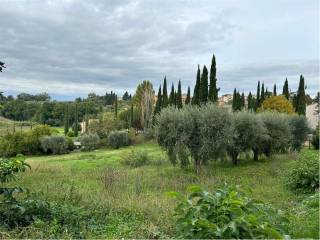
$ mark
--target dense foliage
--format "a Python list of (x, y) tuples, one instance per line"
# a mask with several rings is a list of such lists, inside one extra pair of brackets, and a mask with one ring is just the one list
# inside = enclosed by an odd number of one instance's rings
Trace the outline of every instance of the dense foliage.
[(42, 148), (45, 153), (60, 154), (68, 153), (69, 149), (68, 139), (66, 137), (62, 136), (45, 136), (47, 137), (43, 137), (40, 139), (41, 145)]
[(100, 141), (100, 137), (96, 134), (85, 134), (79, 137), (78, 136), (78, 140), (81, 144), (82, 150), (87, 151), (91, 151), (97, 149), (99, 145)]
[(113, 148), (117, 149), (124, 146), (128, 146), (130, 142), (129, 141), (129, 137), (127, 132), (125, 131), (113, 131), (109, 134), (108, 139), (108, 145), (112, 147)]
[[(176, 225), (178, 237), (188, 239), (249, 239), (256, 238), (279, 239), (285, 237), (285, 228), (288, 221), (280, 212), (261, 202), (253, 200), (235, 188), (230, 188), (218, 189), (213, 193), (205, 191), (195, 186), (190, 188), (191, 192), (190, 196), (186, 198), (180, 196), (180, 202), (176, 209), (176, 214), (177, 218)], [(176, 195), (176, 193), (170, 193)]]
[(146, 151), (131, 151), (130, 154), (124, 155), (121, 161), (121, 164), (135, 168), (143, 166), (150, 162), (150, 157)]
[(301, 154), (298, 160), (292, 163), (286, 175), (286, 183), (289, 188), (295, 191), (300, 192), (313, 192), (319, 188), (319, 160), (317, 152), (313, 152), (309, 151), (311, 152), (306, 152)]
[(307, 140), (309, 129), (307, 120), (305, 116), (301, 115), (294, 115), (289, 117), (289, 123), (291, 131), (292, 136), (291, 141), (291, 145), (294, 151), (295, 150), (300, 151), (302, 147), (304, 142)]
[(320, 131), (319, 124), (314, 131), (312, 136), (312, 140), (311, 142), (314, 148), (318, 150), (319, 148), (319, 139)]
[(278, 95), (280, 96), (273, 96), (268, 98), (262, 102), (261, 107), (257, 110), (258, 112), (269, 111), (283, 113), (292, 114), (294, 113), (294, 109), (293, 106), (289, 100), (287, 100), (284, 96)]

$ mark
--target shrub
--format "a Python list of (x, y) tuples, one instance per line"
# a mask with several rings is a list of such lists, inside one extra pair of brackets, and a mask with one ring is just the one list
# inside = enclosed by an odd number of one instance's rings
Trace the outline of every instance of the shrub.
[(135, 168), (140, 167), (149, 163), (150, 161), (150, 157), (146, 151), (134, 151), (132, 150), (130, 154), (124, 156), (121, 161), (121, 164), (129, 166)]
[(191, 193), (188, 199), (176, 193), (171, 193), (181, 199), (175, 211), (177, 218), (176, 225), (178, 238), (193, 239), (247, 239), (258, 238), (277, 239), (284, 238), (284, 234), (283, 228), (288, 221), (285, 217), (279, 214), (276, 210), (269, 206), (249, 198), (245, 194), (234, 188), (219, 189), (212, 193), (203, 190), (199, 187), (190, 187)]
[(72, 138), (70, 137), (75, 137), (75, 133), (71, 130), (67, 132), (69, 133), (66, 134), (66, 136)]
[(38, 125), (30, 131), (28, 131), (24, 134), (26, 134), (25, 141), (25, 151), (21, 153), (23, 154), (30, 155), (37, 154), (41, 153), (42, 149), (41, 147), (40, 138), (45, 136), (49, 136), (53, 133), (53, 129), (51, 128), (47, 125)]
[(256, 111), (261, 112), (268, 111), (282, 113), (292, 114), (294, 113), (294, 109), (293, 106), (290, 101), (285, 98), (284, 96), (280, 95), (276, 96), (272, 96), (263, 101), (261, 107)]
[(66, 137), (62, 136), (47, 136), (40, 139), (42, 148), (45, 153), (62, 154), (66, 153), (69, 151), (69, 147), (68, 140)]
[(109, 134), (108, 139), (108, 145), (112, 147), (113, 148), (118, 149), (119, 147), (128, 146), (129, 144), (129, 137), (127, 132), (125, 131), (113, 131)]
[(314, 191), (319, 188), (319, 164), (318, 153), (315, 151), (305, 151), (300, 154), (298, 161), (292, 163), (287, 172), (285, 179), (286, 184), (291, 190), (299, 192), (310, 192)]
[(140, 144), (144, 142), (144, 136), (145, 135), (136, 133), (135, 129), (131, 128), (130, 127), (128, 134), (129, 139), (130, 143), (130, 144), (134, 145), (135, 144)]
[(313, 133), (311, 142), (314, 147), (314, 148), (318, 150), (319, 148), (319, 139), (320, 131), (319, 124), (314, 131)]
[(81, 144), (82, 150), (87, 151), (91, 151), (98, 148), (99, 142), (100, 144), (100, 139), (98, 135), (96, 134), (85, 134), (78, 138), (78, 140)]
[(303, 144), (307, 139), (309, 130), (308, 123), (306, 117), (301, 115), (294, 115), (289, 117), (289, 123), (291, 130), (292, 137), (291, 140), (291, 145), (294, 150), (300, 151)]
[(272, 154), (282, 152), (286, 152), (290, 145), (290, 144), (292, 137), (287, 115), (283, 114), (267, 112), (259, 114), (259, 115), (265, 126), (267, 130), (267, 133), (269, 137), (267, 141), (265, 141), (264, 146), (264, 152), (266, 156), (270, 156)]
[(238, 112), (234, 113), (233, 122), (234, 129), (233, 136), (233, 141), (230, 141), (228, 148), (228, 152), (231, 157), (234, 164), (238, 164), (238, 155), (242, 152), (244, 152), (252, 149), (255, 154), (255, 161), (258, 157), (257, 154), (259, 153), (259, 149), (261, 149), (261, 145), (259, 143), (268, 138), (266, 129), (263, 122), (254, 114), (246, 112)]

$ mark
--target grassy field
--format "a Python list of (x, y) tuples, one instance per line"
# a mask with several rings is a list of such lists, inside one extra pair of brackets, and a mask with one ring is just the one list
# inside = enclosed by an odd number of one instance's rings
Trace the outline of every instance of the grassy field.
[[(66, 155), (29, 157), (27, 161), (31, 166), (31, 170), (21, 174), (18, 181), (22, 186), (27, 187), (33, 192), (37, 192), (45, 199), (62, 204), (67, 203), (89, 209), (107, 209), (111, 217), (104, 225), (103, 230), (94, 230), (86, 232), (85, 237), (108, 238), (122, 237), (137, 238), (151, 238), (173, 236), (174, 232), (173, 211), (176, 204), (175, 200), (169, 198), (166, 194), (169, 191), (185, 192), (187, 187), (194, 184), (200, 185), (209, 190), (213, 190), (225, 183), (239, 185), (252, 197), (263, 201), (290, 213), (291, 219), (290, 235), (295, 238), (319, 238), (318, 228), (319, 220), (317, 216), (319, 212), (315, 212), (311, 215), (302, 211), (301, 200), (308, 196), (300, 194), (296, 195), (285, 188), (282, 178), (284, 171), (290, 162), (297, 159), (297, 155), (279, 155), (269, 159), (262, 159), (258, 163), (247, 159), (243, 155), (239, 166), (234, 166), (229, 162), (216, 163), (202, 170), (198, 176), (191, 169), (182, 170), (177, 166), (173, 166), (169, 163), (165, 154), (156, 143), (147, 143), (131, 147), (123, 148), (119, 150), (102, 149), (91, 152), (79, 152)], [(152, 161), (148, 164), (138, 168), (131, 168), (120, 164), (121, 159), (129, 155), (134, 151), (147, 151)], [(42, 238), (40, 227), (34, 225), (31, 229), (25, 230), (19, 235), (10, 234), (6, 237), (33, 237)], [(317, 157), (317, 152), (310, 150), (303, 150), (310, 153)], [(57, 236), (52, 233), (51, 237)]]

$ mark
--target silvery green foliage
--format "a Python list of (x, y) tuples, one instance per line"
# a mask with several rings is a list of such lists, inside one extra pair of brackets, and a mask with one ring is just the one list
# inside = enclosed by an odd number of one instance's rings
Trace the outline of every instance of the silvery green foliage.
[(63, 154), (68, 152), (68, 141), (66, 137), (62, 136), (45, 136), (40, 139), (41, 145), (42, 148), (45, 153), (59, 154)]
[(268, 139), (267, 130), (262, 120), (256, 115), (252, 113), (246, 112), (237, 112), (233, 114), (233, 139), (228, 146), (228, 153), (232, 159), (234, 164), (238, 164), (238, 158), (237, 160), (238, 155), (242, 152), (251, 151), (249, 150), (257, 151), (256, 154), (259, 154), (259, 150), (261, 150), (264, 144)]
[(90, 151), (98, 148), (98, 146), (100, 142), (100, 138), (99, 138), (98, 134), (84, 134), (78, 138), (78, 140), (81, 144), (82, 150), (86, 151)]
[(292, 138), (291, 131), (288, 120), (288, 116), (289, 115), (270, 112), (265, 112), (258, 115), (262, 120), (267, 130), (268, 136), (269, 136), (268, 140), (264, 143), (264, 153), (267, 157), (274, 153), (286, 152), (289, 149)]
[(299, 151), (300, 151), (302, 147), (304, 142), (307, 140), (308, 132), (310, 131), (306, 117), (302, 115), (294, 115), (289, 117), (289, 123), (291, 130), (292, 137), (291, 140), (291, 146), (294, 150)]
[(128, 146), (129, 144), (129, 137), (127, 132), (125, 131), (113, 131), (109, 134), (108, 139), (108, 145), (114, 148), (118, 149), (120, 147), (124, 146)]

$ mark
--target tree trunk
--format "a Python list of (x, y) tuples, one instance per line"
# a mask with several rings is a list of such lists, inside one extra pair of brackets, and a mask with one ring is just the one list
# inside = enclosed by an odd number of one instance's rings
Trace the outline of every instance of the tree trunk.
[(259, 154), (257, 149), (253, 149), (254, 159), (254, 161), (258, 161), (258, 154)]
[(238, 165), (238, 155), (239, 154), (235, 153), (233, 154), (232, 155), (232, 161), (234, 165)]

